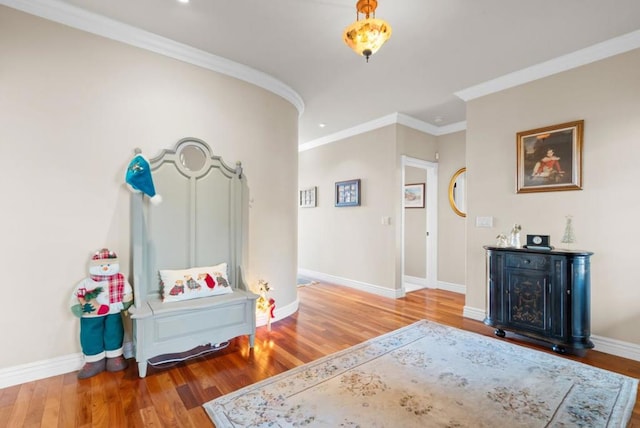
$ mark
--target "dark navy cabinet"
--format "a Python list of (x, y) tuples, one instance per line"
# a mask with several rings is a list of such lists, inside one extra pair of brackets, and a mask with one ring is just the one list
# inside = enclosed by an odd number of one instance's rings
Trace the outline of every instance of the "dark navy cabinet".
[(539, 250), (485, 246), (487, 261), (487, 316), (483, 323), (496, 328), (495, 335), (503, 337), (507, 331), (551, 343), (555, 352), (563, 353), (569, 350), (581, 350), (594, 348), (590, 338), (590, 256), (594, 253), (582, 251), (560, 250)]

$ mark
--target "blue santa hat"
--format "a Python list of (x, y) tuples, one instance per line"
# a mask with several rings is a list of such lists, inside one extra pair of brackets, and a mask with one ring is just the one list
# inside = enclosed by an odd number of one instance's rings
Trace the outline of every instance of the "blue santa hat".
[(147, 195), (152, 203), (155, 204), (161, 203), (162, 199), (160, 195), (156, 193), (151, 173), (150, 165), (147, 159), (143, 155), (138, 153), (130, 162), (126, 172), (125, 180), (128, 186), (132, 191), (141, 192)]

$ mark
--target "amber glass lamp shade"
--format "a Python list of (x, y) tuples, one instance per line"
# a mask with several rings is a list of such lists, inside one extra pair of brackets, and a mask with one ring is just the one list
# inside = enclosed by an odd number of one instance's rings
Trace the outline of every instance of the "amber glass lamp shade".
[[(356, 6), (357, 10), (356, 20), (344, 30), (343, 37), (344, 42), (355, 52), (360, 55), (365, 56), (368, 62), (369, 57), (377, 52), (390, 37), (392, 33), (391, 26), (383, 20), (375, 18), (375, 10), (377, 6), (377, 1), (373, 0), (359, 0)], [(365, 19), (358, 19), (361, 13), (365, 15)]]

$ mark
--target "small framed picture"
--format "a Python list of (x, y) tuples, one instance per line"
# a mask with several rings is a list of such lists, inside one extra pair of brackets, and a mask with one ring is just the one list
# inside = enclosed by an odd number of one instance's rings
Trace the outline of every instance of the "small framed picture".
[(553, 191), (582, 190), (582, 161), (583, 129), (584, 121), (580, 120), (517, 133), (517, 193), (546, 192)]
[(335, 183), (335, 207), (360, 206), (360, 187), (361, 179), (355, 179), (353, 180), (343, 181)]
[(302, 208), (307, 208), (316, 207), (316, 201), (317, 187), (313, 186), (299, 191), (299, 206)]
[(404, 208), (425, 208), (425, 200), (424, 196), (425, 190), (425, 183), (418, 183), (414, 184), (406, 184), (404, 187)]

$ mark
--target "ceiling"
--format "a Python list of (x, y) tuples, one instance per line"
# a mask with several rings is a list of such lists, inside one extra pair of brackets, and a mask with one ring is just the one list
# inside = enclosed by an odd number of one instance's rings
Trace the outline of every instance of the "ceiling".
[[(299, 143), (308, 143), (394, 113), (400, 113), (442, 130), (451, 124), (465, 125), (465, 103), (456, 93), (501, 77), (629, 33), (640, 34), (640, 0), (380, 0), (376, 16), (389, 22), (393, 30), (392, 38), (366, 63), (364, 58), (356, 55), (342, 42), (342, 30), (356, 18), (355, 0), (191, 0), (187, 5), (174, 0), (64, 0), (63, 2), (239, 63), (268, 74), (291, 88), (305, 103), (300, 117)], [(24, 3), (28, 0), (1, 0), (4, 4)], [(59, 0), (34, 0), (39, 3), (59, 3)]]

